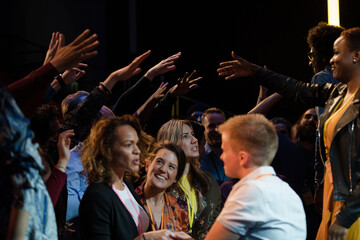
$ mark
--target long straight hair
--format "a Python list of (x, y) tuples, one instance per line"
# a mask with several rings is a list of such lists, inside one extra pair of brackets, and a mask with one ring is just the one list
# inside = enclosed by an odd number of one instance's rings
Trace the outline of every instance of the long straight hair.
[[(181, 147), (182, 141), (182, 133), (184, 125), (188, 125), (192, 129), (190, 122), (186, 120), (171, 120), (162, 125), (162, 126), (159, 130), (157, 136), (157, 142), (163, 142), (168, 141), (176, 144)], [(209, 190), (210, 186), (210, 179), (206, 174), (201, 168), (198, 158), (195, 158), (190, 161), (190, 167), (189, 171), (190, 175), (190, 182), (191, 186), (199, 189), (201, 193), (205, 193)]]

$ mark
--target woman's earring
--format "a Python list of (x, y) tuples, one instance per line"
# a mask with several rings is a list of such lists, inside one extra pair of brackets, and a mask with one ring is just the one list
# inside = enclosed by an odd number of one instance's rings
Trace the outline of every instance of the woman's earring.
[(353, 63), (356, 64), (357, 62), (357, 61), (356, 57), (353, 57)]

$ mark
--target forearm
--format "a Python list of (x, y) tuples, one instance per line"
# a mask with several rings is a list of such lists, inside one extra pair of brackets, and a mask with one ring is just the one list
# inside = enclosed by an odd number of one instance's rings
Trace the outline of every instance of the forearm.
[(141, 105), (143, 103), (151, 96), (154, 91), (154, 87), (149, 79), (145, 77), (142, 77), (139, 81), (123, 93), (118, 99), (113, 109), (114, 114), (118, 116), (125, 114), (131, 114), (135, 112)]
[(276, 93), (275, 93), (270, 96), (266, 98), (257, 105), (252, 109), (248, 112), (248, 114), (259, 113), (264, 114), (264, 115), (269, 112), (272, 108), (274, 106), (282, 99), (282, 96), (280, 94)]
[(66, 177), (67, 177), (66, 173), (60, 170), (55, 167), (52, 171), (50, 176), (46, 182), (46, 184), (45, 184), (53, 204), (53, 206), (55, 206), (62, 190), (66, 182)]
[(255, 80), (260, 84), (278, 93), (283, 96), (293, 100), (298, 103), (303, 104), (308, 106), (321, 105), (318, 103), (324, 103), (328, 98), (334, 86), (330, 85), (311, 85), (311, 84), (295, 80), (295, 79), (282, 75), (260, 67), (255, 76)]

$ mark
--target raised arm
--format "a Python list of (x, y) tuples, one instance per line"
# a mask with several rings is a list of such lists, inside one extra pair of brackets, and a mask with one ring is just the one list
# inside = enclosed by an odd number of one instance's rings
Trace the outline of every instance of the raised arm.
[[(114, 114), (119, 116), (123, 114), (133, 114), (153, 93), (156, 88), (152, 83), (153, 79), (158, 76), (167, 73), (167, 72), (175, 70), (176, 66), (175, 65), (175, 61), (181, 57), (181, 51), (161, 61), (157, 64), (148, 70), (142, 78), (135, 84), (120, 96), (118, 100), (113, 109)], [(128, 104), (130, 102), (133, 104)]]

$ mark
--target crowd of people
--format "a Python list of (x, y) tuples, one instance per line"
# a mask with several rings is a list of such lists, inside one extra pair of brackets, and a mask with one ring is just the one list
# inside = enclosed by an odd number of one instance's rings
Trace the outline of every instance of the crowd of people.
[[(182, 74), (174, 85), (164, 82), (157, 84), (153, 79), (176, 69), (176, 63), (182, 57), (180, 52), (168, 57), (153, 66), (132, 86), (119, 96), (114, 96), (112, 90), (118, 82), (127, 80), (141, 73), (140, 65), (152, 54), (150, 50), (138, 56), (128, 65), (113, 72), (89, 92), (85, 91), (73, 92), (62, 99), (60, 108), (51, 104), (56, 93), (86, 74), (84, 61), (97, 55), (98, 37), (86, 30), (66, 46), (63, 34), (53, 33), (43, 65), (25, 77), (7, 86), (1, 85), (0, 141), (2, 158), (0, 172), (1, 186), (5, 194), (0, 198), (1, 208), (0, 239), (140, 239), (197, 239), (360, 239), (360, 166), (359, 147), (360, 28), (343, 29), (322, 22), (308, 31), (307, 41), (310, 51), (307, 55), (314, 74), (311, 83), (296, 80), (251, 63), (232, 52), (232, 60), (220, 63), (218, 74), (228, 80), (251, 77), (260, 85), (259, 100), (255, 107), (246, 114), (230, 116), (215, 106), (193, 105), (184, 119), (172, 119), (170, 114), (177, 97), (185, 95), (198, 87), (199, 78), (196, 70)], [(267, 113), (282, 97), (309, 107), (294, 124), (281, 117), (267, 119)], [(108, 106), (109, 98), (117, 98), (116, 105)], [(266, 97), (267, 89), (276, 92)]]

